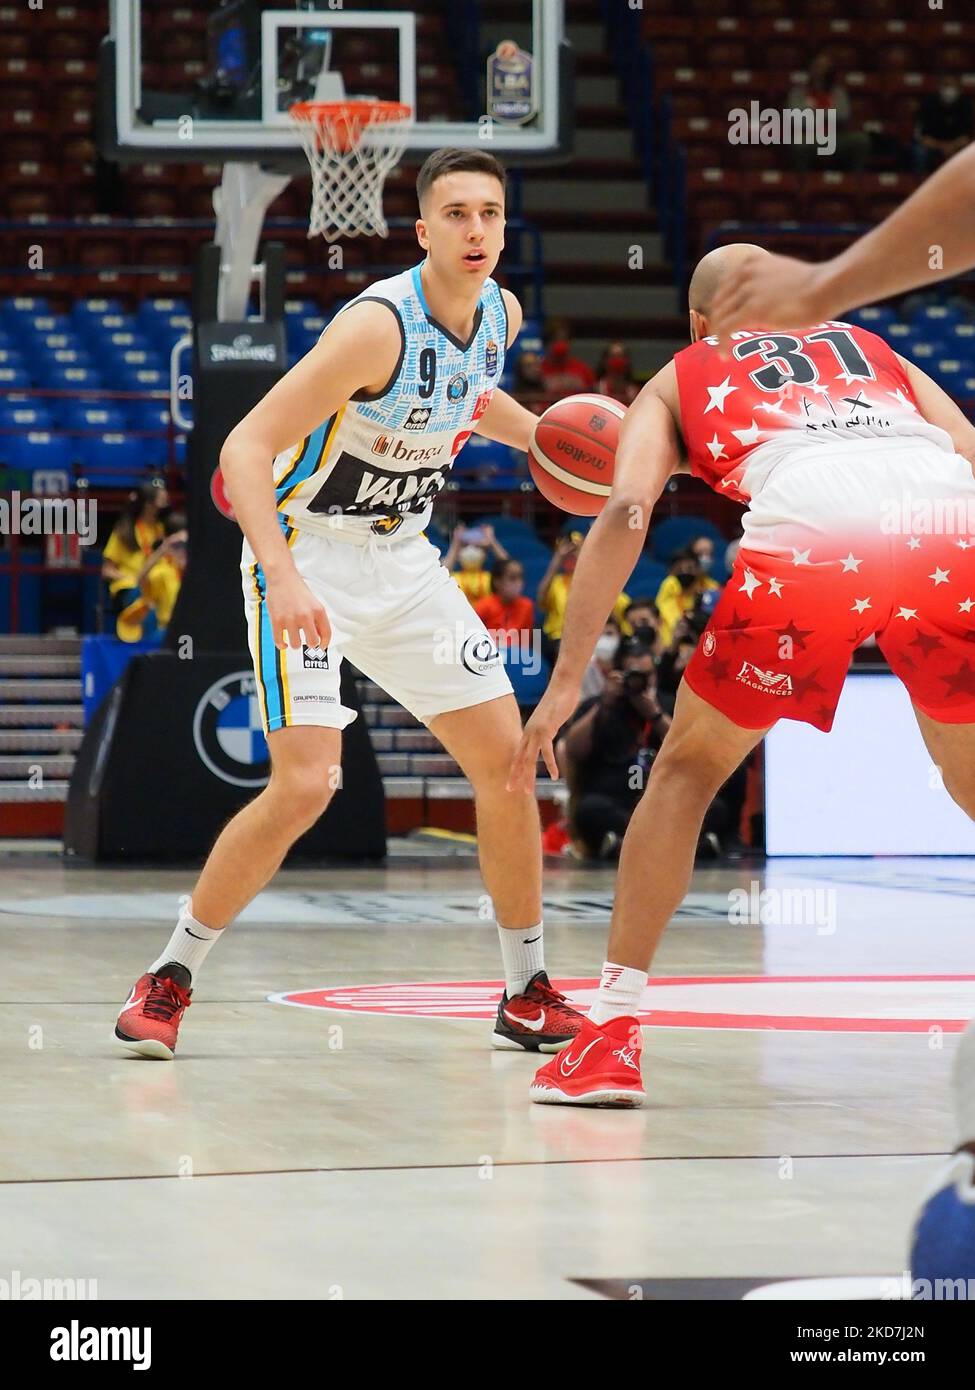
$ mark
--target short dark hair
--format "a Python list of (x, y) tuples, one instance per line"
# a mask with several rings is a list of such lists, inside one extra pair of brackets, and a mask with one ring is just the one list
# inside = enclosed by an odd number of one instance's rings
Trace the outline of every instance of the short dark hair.
[(624, 616), (628, 617), (631, 610), (635, 608), (648, 608), (659, 616), (655, 599), (648, 595), (640, 595), (631, 598), (626, 608)]
[(416, 187), (418, 202), (421, 209), (434, 182), (441, 177), (456, 172), (472, 172), (488, 174), (500, 182), (505, 198), (507, 193), (507, 175), (504, 167), (494, 155), (483, 150), (446, 147), (432, 152), (424, 162), (417, 176)]

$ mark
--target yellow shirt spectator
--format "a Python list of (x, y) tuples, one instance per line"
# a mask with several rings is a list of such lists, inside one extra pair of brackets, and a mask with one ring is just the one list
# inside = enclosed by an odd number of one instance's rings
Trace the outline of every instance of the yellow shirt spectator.
[(661, 641), (665, 647), (671, 645), (674, 630), (681, 617), (693, 609), (699, 594), (708, 589), (716, 589), (721, 586), (714, 580), (703, 575), (697, 578), (693, 586), (685, 589), (676, 575), (668, 575), (661, 584), (656, 597), (656, 604), (660, 618), (659, 630)]
[[(544, 606), (545, 618), (543, 626), (543, 633), (554, 641), (560, 641), (562, 637), (571, 576), (564, 574), (557, 574), (550, 582)], [(612, 610), (624, 636), (630, 635), (631, 630), (624, 616), (630, 600), (625, 592), (619, 595)]]
[(145, 559), (163, 537), (165, 529), (161, 521), (151, 522), (139, 519), (134, 524), (137, 549), (127, 546), (120, 535), (118, 525), (112, 532), (103, 550), (103, 557), (119, 568), (124, 573), (109, 582), (109, 591), (114, 596), (119, 590), (137, 587), (138, 577)]

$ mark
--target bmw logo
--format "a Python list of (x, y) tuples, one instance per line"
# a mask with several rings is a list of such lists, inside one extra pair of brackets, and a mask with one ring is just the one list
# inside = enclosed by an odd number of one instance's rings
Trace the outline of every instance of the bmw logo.
[(493, 640), (486, 632), (470, 634), (464, 641), (461, 650), (461, 661), (464, 667), (474, 674), (481, 675), (486, 674), (496, 666), (500, 659), (500, 654)]
[(240, 671), (226, 676), (210, 686), (198, 702), (193, 721), (194, 743), (202, 762), (218, 778), (235, 786), (258, 788), (266, 784), (270, 773), (269, 754), (263, 731), (255, 677), (251, 671)]

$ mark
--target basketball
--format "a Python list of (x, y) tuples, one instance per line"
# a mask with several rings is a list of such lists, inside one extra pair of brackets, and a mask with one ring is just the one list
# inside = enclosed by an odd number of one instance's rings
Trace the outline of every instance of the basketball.
[(533, 428), (529, 452), (529, 470), (538, 490), (555, 506), (573, 515), (597, 516), (610, 494), (620, 425), (627, 408), (609, 397), (593, 394), (580, 394), (564, 398), (546, 409)]

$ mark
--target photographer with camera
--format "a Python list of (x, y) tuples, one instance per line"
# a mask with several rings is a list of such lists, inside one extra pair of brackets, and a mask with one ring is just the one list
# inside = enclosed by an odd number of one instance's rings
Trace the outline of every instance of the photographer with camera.
[(586, 858), (615, 858), (630, 818), (642, 794), (653, 759), (669, 727), (670, 718), (661, 707), (656, 694), (656, 675), (651, 651), (639, 640), (629, 639), (620, 645), (615, 668), (607, 674), (602, 694), (583, 701), (561, 742), (570, 797), (569, 816), (575, 840)]
[(720, 595), (720, 588), (706, 588), (697, 594), (693, 607), (678, 620), (674, 628), (670, 643), (660, 655), (657, 663), (658, 693), (663, 708), (669, 713), (673, 712), (678, 686), (684, 670), (693, 654)]

